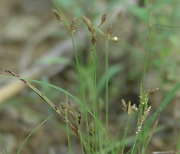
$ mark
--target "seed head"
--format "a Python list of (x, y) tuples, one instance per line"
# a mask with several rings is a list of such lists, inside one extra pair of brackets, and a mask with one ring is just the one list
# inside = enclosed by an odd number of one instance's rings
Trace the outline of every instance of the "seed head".
[(123, 100), (122, 99), (123, 110), (129, 114), (127, 115), (130, 115), (134, 114), (137, 110), (137, 108), (135, 104), (131, 105), (131, 101), (128, 102), (128, 104)]
[(151, 108), (151, 106), (149, 106), (149, 107), (145, 109), (142, 116), (138, 117), (138, 121), (136, 134), (138, 134), (141, 130), (143, 124), (150, 112)]
[(144, 111), (144, 115), (147, 117), (149, 115), (151, 108), (151, 106), (150, 106)]
[(148, 91), (148, 95), (152, 95), (156, 93), (159, 89), (160, 88), (154, 88), (156, 89), (152, 89)]
[(82, 16), (83, 21), (87, 26), (91, 25), (91, 23), (90, 19), (85, 16)]
[(57, 10), (53, 9), (53, 12), (57, 19), (59, 23), (63, 22), (63, 19), (61, 15)]
[(122, 99), (122, 107), (123, 111), (127, 112), (127, 105), (124, 99)]
[(81, 122), (81, 120), (82, 118), (80, 114), (77, 118), (78, 118), (78, 124), (82, 123)]
[(95, 134), (95, 132), (94, 127), (92, 123), (90, 123), (89, 128), (89, 133), (91, 136)]
[(94, 33), (92, 36), (92, 44), (95, 46), (97, 42), (96, 35)]
[(102, 24), (106, 21), (107, 15), (108, 14), (103, 14), (101, 18), (101, 22)]
[(76, 19), (77, 18), (73, 18), (72, 22), (71, 23), (71, 32), (74, 33), (75, 31)]
[(91, 33), (92, 34), (96, 33), (95, 32), (91, 22), (90, 19), (86, 18), (88, 17), (82, 16), (83, 21), (88, 28), (88, 29)]
[(100, 28), (100, 27), (104, 22), (105, 24), (105, 22), (107, 18), (107, 14), (103, 14), (101, 18), (101, 22), (99, 26), (97, 27)]
[(131, 101), (129, 101), (128, 104), (128, 109), (127, 113), (130, 115), (134, 114), (137, 110), (137, 108), (135, 104), (133, 105), (131, 105)]

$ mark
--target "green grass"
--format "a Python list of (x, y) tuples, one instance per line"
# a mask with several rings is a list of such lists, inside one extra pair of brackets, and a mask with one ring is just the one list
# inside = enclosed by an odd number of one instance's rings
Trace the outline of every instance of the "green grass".
[(25, 139), (20, 146), (18, 150), (17, 154), (20, 154), (25, 145), (25, 144), (28, 140), (39, 128), (53, 116), (53, 114), (49, 116), (36, 127), (35, 127)]
[[(99, 34), (105, 39), (104, 48), (103, 48), (105, 56), (104, 60), (105, 64), (104, 72), (100, 75), (98, 74), (99, 66), (98, 51), (95, 44), (92, 39), (91, 45), (89, 65), (85, 67), (82, 62), (80, 54), (77, 47), (78, 43), (75, 38), (74, 33), (71, 28), (71, 23), (66, 17), (58, 3), (54, 0), (54, 3), (58, 11), (60, 16), (62, 16), (63, 22), (72, 39), (72, 46), (74, 53), (76, 64), (75, 68), (78, 75), (80, 96), (76, 96), (64, 89), (55, 85), (48, 83), (30, 79), (23, 79), (11, 73), (9, 73), (24, 82), (27, 86), (41, 97), (64, 121), (66, 128), (69, 154), (73, 153), (71, 142), (72, 137), (76, 136), (79, 140), (79, 144), (82, 153), (95, 154), (97, 153), (102, 154), (112, 153), (113, 154), (122, 153), (120, 154), (126, 153), (135, 154), (139, 152), (145, 154), (147, 151), (150, 140), (153, 135), (157, 130), (156, 128), (160, 114), (170, 102), (180, 88), (180, 83), (176, 84), (174, 87), (160, 104), (153, 114), (149, 113), (151, 109), (149, 103), (149, 95), (145, 88), (145, 80), (148, 67), (151, 61), (150, 60), (152, 48), (152, 42), (154, 38), (153, 29), (159, 28), (174, 29), (179, 30), (180, 26), (175, 26), (159, 24), (155, 24), (153, 19), (153, 5), (152, 0), (149, 2), (145, 1), (148, 5), (148, 9), (144, 8), (142, 9), (130, 7), (129, 8), (138, 18), (144, 22), (149, 22), (148, 26), (147, 43), (145, 58), (143, 66), (142, 77), (140, 88), (140, 95), (139, 106), (137, 112), (133, 113), (131, 104), (127, 104), (125, 113), (127, 118), (126, 122), (119, 125), (117, 132), (113, 139), (110, 137), (109, 130), (109, 100), (110, 96), (109, 89), (109, 83), (115, 75), (124, 69), (122, 65), (120, 64), (109, 66), (109, 55), (111, 39), (111, 36), (91, 23), (85, 25), (89, 28), (93, 28), (94, 31), (90, 30), (89, 34), (92, 38), (97, 39), (95, 35)], [(65, 102), (68, 106), (69, 97), (80, 107), (82, 116), (85, 121), (85, 125), (83, 127), (80, 122), (75, 122), (75, 125), (70, 119), (70, 111), (66, 108), (57, 108), (52, 101), (32, 84), (37, 84), (45, 87), (52, 88), (62, 93), (66, 98)], [(19, 148), (17, 154), (20, 154), (25, 144), (32, 135), (47, 121), (53, 116), (51, 115), (41, 123), (28, 135)], [(70, 64), (70, 61), (66, 59), (55, 59), (49, 61), (50, 63), (59, 62)], [(100, 102), (103, 102), (103, 107), (105, 113), (101, 114)], [(136, 125), (137, 125), (135, 129), (131, 129), (132, 121), (135, 121)], [(179, 136), (177, 146), (180, 141)], [(176, 149), (180, 149), (178, 145)], [(76, 116), (73, 118), (79, 118), (73, 113)], [(71, 134), (74, 133), (74, 136)]]

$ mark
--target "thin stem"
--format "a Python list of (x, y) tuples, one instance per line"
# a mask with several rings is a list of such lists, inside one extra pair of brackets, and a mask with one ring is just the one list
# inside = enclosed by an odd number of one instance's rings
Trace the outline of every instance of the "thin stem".
[[(93, 46), (92, 54), (93, 56), (93, 109), (94, 115), (97, 119), (97, 97), (96, 82), (96, 55), (95, 46)], [(97, 136), (95, 135), (98, 135), (98, 130), (97, 125), (95, 119), (94, 122), (94, 130), (95, 128), (94, 137), (94, 152), (96, 152), (98, 147)]]
[(26, 138), (23, 142), (18, 150), (17, 154), (20, 154), (21, 151), (27, 141), (34, 133), (36, 131), (46, 122), (53, 116), (53, 114), (48, 117), (41, 123), (32, 131), (31, 132)]
[[(86, 153), (84, 151), (84, 142), (82, 141), (84, 141), (80, 132), (78, 128), (80, 139), (81, 148), (82, 154)], [(86, 147), (89, 148), (89, 147), (90, 146)]]
[(162, 28), (167, 28), (176, 29), (180, 29), (180, 26), (176, 26), (166, 25), (154, 25), (151, 27)]
[[(66, 122), (67, 135), (68, 143), (68, 149), (69, 149), (68, 153), (71, 154), (72, 154), (71, 147), (70, 134), (69, 130), (69, 126)], [(67, 115), (68, 109), (66, 109), (65, 116), (66, 119), (68, 119), (68, 113)], [(68, 97), (66, 94), (66, 104), (68, 104)]]
[(128, 119), (126, 125), (124, 134), (123, 138), (121, 142), (121, 146), (119, 146), (123, 149), (121, 150), (122, 152), (121, 153), (123, 154), (124, 152), (125, 144), (126, 138), (129, 128), (130, 119), (130, 115), (128, 115)]
[(58, 10), (61, 14), (63, 18), (63, 22), (69, 31), (72, 31), (70, 29), (70, 25), (68, 21), (63, 12), (59, 6), (59, 3), (58, 5), (57, 0), (52, 0)]
[[(150, 50), (151, 44), (151, 39), (152, 23), (152, 0), (150, 0), (150, 4), (149, 15), (149, 23), (148, 36), (148, 40), (146, 54), (145, 62), (144, 67), (143, 77), (142, 79), (141, 92), (140, 96), (143, 97), (144, 93), (144, 82), (147, 69), (149, 57)], [(134, 153), (136, 146), (138, 141), (139, 135), (141, 132), (137, 132), (135, 140), (133, 146), (131, 153), (132, 154)], [(142, 115), (142, 106), (140, 106), (140, 109), (137, 110), (139, 110), (138, 113), (138, 117)]]
[(147, 69), (149, 57), (150, 50), (151, 44), (151, 38), (152, 24), (152, 0), (150, 0), (150, 5), (149, 18), (149, 22), (148, 37), (148, 43), (146, 52), (146, 56), (145, 60), (144, 69), (142, 83), (142, 88), (144, 88), (144, 82)]
[(106, 130), (105, 133), (106, 131), (105, 135), (106, 133), (105, 146), (105, 154), (106, 154), (107, 150), (107, 146), (108, 132), (108, 116), (109, 112), (108, 114), (109, 110), (109, 94), (108, 87), (109, 89), (108, 84), (108, 72), (109, 74), (108, 70), (109, 72), (108, 67), (109, 63), (108, 62), (108, 57), (109, 43), (109, 39), (107, 36), (106, 45), (106, 50), (105, 57), (105, 61), (106, 65), (105, 63), (106, 67), (105, 65), (106, 69), (105, 67), (106, 81), (105, 85), (106, 84), (105, 86), (106, 88), (105, 87), (106, 91), (106, 98), (105, 102), (106, 106), (105, 104), (106, 108)]
[(118, 137), (120, 133), (121, 129), (121, 125), (119, 123), (119, 125), (116, 136), (113, 147), (113, 151), (115, 151), (116, 145), (118, 141)]
[(135, 149), (136, 145), (137, 142), (139, 137), (139, 133), (137, 133), (135, 139), (132, 150), (131, 149), (131, 154), (134, 154)]
[[(154, 124), (151, 131), (149, 136), (147, 135), (146, 134), (147, 138), (144, 144), (143, 145), (143, 149), (142, 149), (144, 153), (145, 153), (145, 152), (152, 137), (155, 131), (156, 127), (158, 123), (158, 119), (157, 119)], [(145, 128), (146, 130), (147, 133), (147, 128)]]
[(89, 131), (88, 117), (86, 107), (87, 109), (87, 105), (86, 102), (87, 104), (85, 97), (85, 92), (83, 82), (82, 76), (82, 72), (80, 66), (78, 57), (77, 52), (76, 46), (75, 45), (74, 36), (71, 32), (72, 43), (73, 45), (73, 49), (74, 53), (77, 66), (79, 76), (80, 80), (81, 92), (83, 101), (85, 116), (86, 124), (87, 138), (89, 147), (90, 146)]

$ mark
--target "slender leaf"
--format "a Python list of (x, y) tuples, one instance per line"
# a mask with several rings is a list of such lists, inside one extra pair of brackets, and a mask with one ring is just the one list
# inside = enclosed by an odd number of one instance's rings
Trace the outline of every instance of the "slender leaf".
[[(123, 67), (121, 64), (117, 64), (117, 65), (112, 66), (109, 68), (108, 75), (108, 82), (111, 81), (114, 76), (121, 71), (122, 71)], [(100, 94), (103, 90), (105, 87), (106, 78), (106, 74), (104, 73), (101, 77), (97, 86), (97, 95), (101, 95)]]
[(178, 83), (178, 85), (177, 83), (171, 91), (170, 91), (166, 97), (162, 102), (156, 111), (151, 117), (147, 123), (146, 127), (149, 128), (150, 128), (156, 119), (162, 111), (168, 104), (168, 102), (169, 104), (171, 100), (176, 93), (180, 88), (180, 83)]
[(49, 116), (42, 122), (36, 127), (31, 131), (31, 132), (26, 138), (23, 142), (18, 150), (17, 154), (20, 154), (25, 144), (28, 140), (39, 128), (53, 116), (53, 114)]

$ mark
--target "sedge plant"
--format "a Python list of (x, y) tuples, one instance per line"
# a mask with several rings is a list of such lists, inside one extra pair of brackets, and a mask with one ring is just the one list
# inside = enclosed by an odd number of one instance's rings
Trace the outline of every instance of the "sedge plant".
[[(66, 130), (67, 134), (68, 144), (69, 153), (72, 154), (71, 138), (70, 131), (72, 131), (79, 140), (81, 148), (81, 152), (90, 154), (92, 153), (96, 154), (101, 154), (114, 153), (112, 154), (122, 153), (120, 154), (126, 153), (135, 154), (139, 152), (145, 154), (149, 143), (152, 136), (156, 129), (157, 124), (159, 115), (180, 88), (180, 82), (171, 90), (167, 96), (162, 102), (156, 111), (150, 116), (151, 106), (149, 106), (149, 97), (159, 89), (152, 89), (148, 91), (144, 91), (144, 82), (147, 69), (149, 56), (150, 52), (151, 42), (151, 31), (153, 26), (151, 17), (152, 15), (152, 0), (151, 0), (150, 4), (149, 15), (149, 23), (148, 42), (145, 61), (144, 68), (142, 83), (140, 87), (140, 95), (139, 106), (137, 107), (130, 102), (132, 101), (126, 102), (122, 99), (122, 105), (127, 116), (127, 120), (125, 124), (123, 124), (124, 130), (119, 126), (115, 139), (112, 142), (109, 137), (109, 91), (109, 59), (108, 55), (109, 45), (109, 41), (118, 41), (118, 37), (111, 37), (110, 29), (106, 32), (104, 32), (100, 29), (102, 25), (106, 22), (107, 14), (102, 15), (101, 19), (100, 24), (97, 28), (92, 24), (91, 20), (84, 16), (83, 15), (82, 19), (90, 34), (92, 47), (91, 53), (92, 63), (93, 72), (91, 76), (93, 80), (92, 91), (92, 103), (90, 105), (86, 97), (85, 82), (83, 78), (83, 73), (77, 49), (74, 35), (76, 31), (76, 21), (74, 18), (70, 23), (55, 1), (54, 0), (57, 10), (54, 9), (53, 11), (59, 23), (64, 23), (71, 37), (78, 75), (80, 82), (80, 90), (81, 94), (80, 98), (77, 97), (65, 90), (61, 88), (54, 85), (35, 80), (30, 80), (24, 79), (19, 76), (11, 71), (4, 69), (0, 69), (17, 78), (26, 84), (29, 88), (35, 92), (58, 114), (63, 120), (66, 124)], [(102, 34), (106, 38), (105, 45), (105, 83), (105, 100), (104, 104), (105, 108), (105, 125), (103, 125), (103, 120), (100, 120), (99, 114), (98, 114), (99, 92), (97, 80), (97, 69), (98, 71), (96, 47), (97, 41), (96, 33)], [(34, 86), (30, 83), (34, 83), (53, 88), (65, 94), (66, 98), (65, 106), (61, 103), (60, 109), (40, 91)], [(81, 106), (83, 111), (76, 110), (79, 114), (77, 117), (69, 108), (69, 103), (68, 98), (71, 98)], [(17, 153), (19, 154), (27, 141), (32, 134), (41, 126), (48, 120), (52, 117), (52, 115), (47, 118), (38, 126), (30, 133), (21, 145)], [(130, 128), (132, 119), (137, 121), (137, 126), (135, 131), (133, 135), (129, 137), (128, 135)], [(81, 125), (82, 122), (81, 119), (83, 116), (85, 120), (85, 131), (82, 130)], [(69, 116), (72, 116), (76, 120), (75, 124), (71, 122)], [(132, 147), (126, 149), (126, 146), (131, 143)], [(119, 134), (123, 137), (119, 140)], [(92, 110), (90, 107), (92, 105)], [(91, 124), (91, 120), (92, 122), (92, 127)]]

